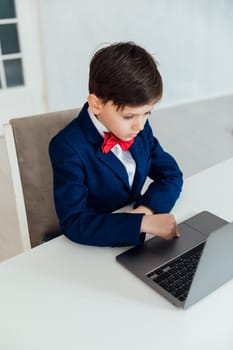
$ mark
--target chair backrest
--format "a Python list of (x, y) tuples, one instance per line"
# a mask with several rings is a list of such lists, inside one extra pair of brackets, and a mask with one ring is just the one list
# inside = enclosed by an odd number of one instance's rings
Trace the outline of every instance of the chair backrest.
[[(12, 175), (19, 221), (24, 250), (38, 245), (42, 242), (45, 235), (60, 233), (59, 224), (54, 205), (53, 194), (53, 181), (52, 170), (48, 153), (48, 145), (53, 136), (74, 118), (78, 115), (79, 109), (62, 111), (14, 119), (4, 126), (5, 135)], [(19, 179), (17, 179), (17, 171), (19, 174)]]

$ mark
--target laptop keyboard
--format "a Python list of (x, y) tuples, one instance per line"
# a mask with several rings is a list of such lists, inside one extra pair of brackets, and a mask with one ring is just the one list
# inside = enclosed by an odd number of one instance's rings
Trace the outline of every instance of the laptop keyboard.
[(191, 285), (192, 280), (196, 270), (205, 242), (187, 252), (154, 270), (145, 275), (150, 278), (161, 287), (170, 293), (181, 301), (184, 301), (186, 298)]

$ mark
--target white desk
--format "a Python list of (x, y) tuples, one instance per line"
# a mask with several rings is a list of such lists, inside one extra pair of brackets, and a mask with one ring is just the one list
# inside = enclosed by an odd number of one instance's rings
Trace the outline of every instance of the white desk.
[[(186, 311), (176, 308), (123, 268), (115, 260), (115, 256), (126, 248), (103, 248), (84, 246), (73, 243), (63, 236), (0, 264), (0, 346), (1, 350), (67, 349), (71, 350), (106, 349), (110, 350), (119, 349), (178, 349), (233, 350), (233, 281), (231, 281)], [(182, 196), (174, 209), (178, 222), (204, 209), (208, 210), (230, 221), (233, 221), (233, 158), (232, 158), (186, 180)]]

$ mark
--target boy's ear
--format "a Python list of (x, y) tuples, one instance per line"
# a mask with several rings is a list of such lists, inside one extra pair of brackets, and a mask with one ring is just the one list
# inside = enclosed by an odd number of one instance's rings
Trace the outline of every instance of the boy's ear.
[(99, 115), (102, 109), (103, 105), (103, 103), (101, 99), (99, 98), (94, 94), (89, 94), (87, 99), (88, 101), (89, 106), (91, 110), (94, 115)]

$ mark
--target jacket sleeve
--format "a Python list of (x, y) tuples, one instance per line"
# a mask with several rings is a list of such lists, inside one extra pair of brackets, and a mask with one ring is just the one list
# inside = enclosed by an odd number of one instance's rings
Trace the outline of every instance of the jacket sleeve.
[(60, 138), (56, 138), (51, 141), (49, 148), (49, 152), (53, 170), (54, 182), (54, 198), (56, 210), (58, 215), (62, 231), (69, 239), (78, 243), (91, 245), (104, 246), (139, 245), (143, 243), (146, 235), (140, 233), (140, 228), (143, 214), (117, 213), (101, 213), (91, 208), (87, 208), (87, 203), (88, 189), (85, 183), (85, 171), (81, 160), (78, 155), (64, 139)]
[(150, 126), (148, 122), (145, 127), (145, 136), (149, 142), (151, 163), (150, 170), (148, 175), (153, 181), (149, 186), (145, 193), (143, 194), (135, 204), (135, 207), (142, 205), (146, 206), (152, 209), (156, 213), (166, 213), (170, 212), (180, 194), (182, 188), (183, 182), (183, 176), (181, 171), (176, 161), (171, 155), (164, 151), (158, 141), (153, 135), (153, 134)]

